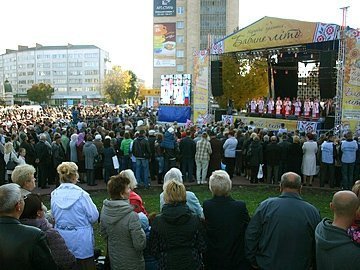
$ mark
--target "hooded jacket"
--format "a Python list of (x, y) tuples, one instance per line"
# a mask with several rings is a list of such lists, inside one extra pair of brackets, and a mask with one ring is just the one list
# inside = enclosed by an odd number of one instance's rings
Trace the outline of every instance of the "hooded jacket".
[(130, 270), (145, 269), (145, 264), (143, 256), (143, 251), (146, 246), (146, 236), (144, 230), (142, 229), (138, 214), (133, 211), (134, 207), (129, 204), (128, 200), (112, 200), (104, 199), (101, 215), (101, 234), (107, 240), (111, 269), (115, 270), (120, 269), (128, 269)]
[(99, 214), (95, 204), (92, 201), (89, 194), (80, 187), (70, 183), (63, 183), (51, 193), (51, 208), (55, 221), (55, 228), (64, 239), (67, 246), (77, 259), (83, 259), (91, 257), (94, 255), (94, 237), (92, 224), (98, 220)]
[(94, 169), (94, 162), (95, 158), (98, 154), (98, 152), (96, 146), (91, 142), (87, 141), (84, 146), (83, 151), (83, 152), (85, 159), (85, 169)]
[(316, 228), (315, 232), (316, 248), (316, 254), (317, 270), (336, 270), (338, 269), (345, 270), (360, 269), (360, 249), (352, 240), (345, 230), (337, 227), (333, 226), (331, 220), (325, 218), (320, 222)]
[(202, 269), (202, 260), (201, 254), (205, 251), (206, 246), (204, 238), (204, 232), (199, 217), (192, 214), (185, 203), (179, 203), (177, 204), (165, 204), (161, 213), (154, 220), (151, 227), (149, 244), (152, 255), (159, 259), (159, 269), (172, 269), (170, 270), (185, 269), (189, 270)]

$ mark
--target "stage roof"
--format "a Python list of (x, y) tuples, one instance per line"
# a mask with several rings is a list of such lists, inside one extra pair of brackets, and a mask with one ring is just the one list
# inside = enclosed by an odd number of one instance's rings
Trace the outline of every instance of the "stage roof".
[(213, 44), (211, 50), (211, 54), (217, 54), (257, 50), (268, 48), (275, 48), (292, 46), (304, 44), (336, 40), (339, 34), (340, 26), (333, 24), (320, 23), (286, 19), (271, 17), (263, 17), (263, 18), (236, 32)]

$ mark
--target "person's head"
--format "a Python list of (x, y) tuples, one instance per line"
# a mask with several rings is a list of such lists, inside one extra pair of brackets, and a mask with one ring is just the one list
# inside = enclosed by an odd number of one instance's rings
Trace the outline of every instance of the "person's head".
[(360, 199), (360, 180), (357, 180), (352, 188), (352, 191), (356, 194), (359, 199)]
[(163, 190), (165, 187), (165, 185), (168, 181), (173, 180), (174, 180), (180, 183), (183, 183), (182, 175), (181, 171), (177, 168), (171, 168), (165, 175), (163, 181), (164, 181)]
[(314, 139), (314, 135), (311, 133), (307, 133), (306, 136), (308, 139), (309, 140), (313, 140)]
[(301, 191), (301, 177), (297, 174), (293, 172), (286, 172), (288, 173), (284, 173), (281, 177), (280, 188), (280, 192), (291, 192), (300, 193)]
[(55, 133), (54, 137), (54, 141), (56, 141), (58, 143), (62, 142), (61, 141), (61, 135), (59, 133)]
[(63, 162), (57, 167), (57, 171), (59, 175), (60, 182), (63, 183), (76, 183), (79, 177), (78, 170), (78, 166), (73, 162)]
[(32, 165), (24, 164), (16, 166), (12, 173), (11, 178), (13, 182), (17, 184), (21, 187), (29, 191), (32, 191), (36, 186), (35, 179), (34, 175), (36, 171), (34, 167)]
[(209, 179), (209, 188), (213, 195), (214, 196), (228, 196), (230, 193), (232, 186), (232, 182), (227, 172), (222, 170), (217, 170), (212, 173), (212, 174)]
[(42, 133), (39, 135), (39, 140), (41, 141), (45, 141), (46, 139), (46, 134)]
[(275, 136), (271, 136), (271, 142), (273, 143), (277, 143), (277, 137)]
[(124, 138), (126, 139), (130, 139), (130, 134), (127, 130), (124, 134)]
[(74, 133), (75, 134), (72, 134), (70, 138), (72, 142), (76, 142), (78, 138), (78, 134)]
[(300, 137), (298, 136), (293, 136), (293, 143), (298, 144), (300, 143)]
[(341, 191), (339, 191), (334, 194), (332, 201), (330, 204), (330, 207), (334, 213), (334, 223), (338, 223), (340, 219), (342, 222), (347, 221), (349, 226), (350, 226), (355, 218), (359, 205), (359, 199), (354, 192), (345, 190)]
[(20, 216), (23, 211), (25, 202), (24, 203), (24, 198), (21, 194), (21, 190), (19, 185), (15, 183), (9, 183), (11, 184), (7, 184), (0, 186), (0, 217), (8, 216), (13, 217), (19, 219)]
[(186, 191), (185, 186), (181, 183), (175, 180), (171, 179), (164, 186), (164, 200), (166, 204), (171, 204), (182, 203), (186, 202)]
[(131, 169), (127, 169), (120, 172), (120, 174), (121, 176), (126, 178), (129, 179), (130, 183), (129, 184), (130, 189), (133, 190), (137, 187), (137, 181), (133, 171)]
[(19, 148), (19, 155), (23, 157), (25, 157), (26, 153), (26, 149), (24, 148)]
[(111, 145), (111, 139), (109, 138), (107, 138), (105, 139), (103, 144), (104, 148), (109, 148)]
[(9, 153), (13, 152), (14, 149), (13, 144), (12, 142), (7, 142), (6, 144), (5, 142), (4, 149), (4, 154), (11, 154)]
[(20, 219), (31, 219), (44, 218), (45, 214), (42, 207), (42, 202), (40, 196), (37, 194), (28, 194), (25, 199), (25, 206), (22, 214), (20, 217)]
[(108, 180), (107, 187), (108, 193), (111, 199), (113, 200), (128, 199), (130, 195), (130, 180), (127, 178), (118, 174), (118, 175), (110, 177), (109, 182)]

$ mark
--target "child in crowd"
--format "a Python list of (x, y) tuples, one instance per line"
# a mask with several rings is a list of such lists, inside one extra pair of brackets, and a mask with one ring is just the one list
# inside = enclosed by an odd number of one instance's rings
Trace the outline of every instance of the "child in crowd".
[[(145, 270), (157, 270), (158, 268), (158, 261), (151, 255), (150, 254), (149, 246), (148, 246), (151, 227), (149, 224), (149, 220), (147, 216), (142, 212), (139, 212), (138, 214), (143, 230), (145, 231), (147, 243), (145, 250), (144, 249), (143, 254), (145, 262)], [(149, 215), (149, 218), (152, 219), (157, 215), (155, 214), (154, 213)]]
[(22, 148), (19, 148), (19, 158), (18, 156), (19, 164), (17, 165), (22, 165), (26, 164), (25, 158), (26, 154), (26, 149)]

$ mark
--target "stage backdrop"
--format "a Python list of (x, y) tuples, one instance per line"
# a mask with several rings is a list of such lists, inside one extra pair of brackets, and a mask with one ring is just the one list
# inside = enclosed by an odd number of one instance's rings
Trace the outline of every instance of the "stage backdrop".
[(158, 112), (158, 121), (163, 122), (172, 122), (176, 121), (179, 123), (186, 123), (189, 118), (190, 120), (191, 116), (191, 107), (187, 106), (160, 106)]
[(346, 32), (346, 49), (345, 70), (344, 87), (343, 92), (342, 115), (342, 124), (345, 129), (349, 128), (353, 131), (360, 131), (360, 64), (360, 31), (358, 30), (351, 29)]
[(194, 59), (193, 82), (193, 122), (196, 123), (200, 121), (203, 117), (208, 114), (208, 105), (209, 99), (208, 95), (209, 89), (209, 54), (207, 50), (203, 50), (198, 52), (194, 53)]

